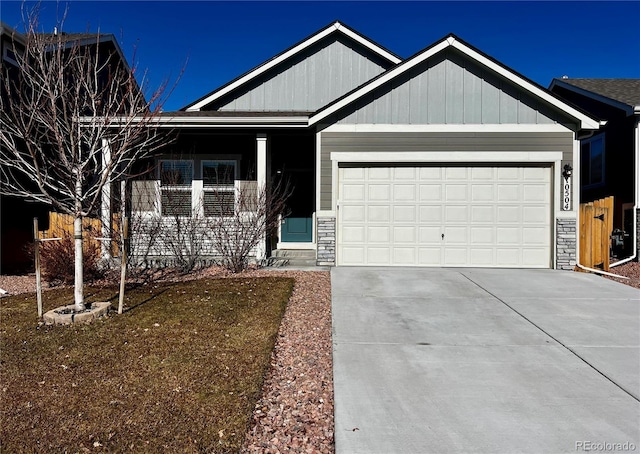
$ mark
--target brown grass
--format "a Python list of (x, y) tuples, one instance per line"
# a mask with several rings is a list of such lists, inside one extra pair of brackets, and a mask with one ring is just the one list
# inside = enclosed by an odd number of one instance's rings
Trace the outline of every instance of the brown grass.
[[(293, 279), (266, 278), (211, 279), (179, 283), (142, 286), (128, 291), (125, 314), (114, 315), (85, 326), (54, 327), (38, 325), (34, 295), (20, 295), (0, 300), (0, 452), (237, 452), (241, 447), (269, 360), (278, 328), (293, 286)], [(72, 289), (57, 289), (45, 293), (45, 311), (72, 301)], [(87, 289), (87, 301), (109, 300), (117, 306), (117, 295), (114, 289)]]

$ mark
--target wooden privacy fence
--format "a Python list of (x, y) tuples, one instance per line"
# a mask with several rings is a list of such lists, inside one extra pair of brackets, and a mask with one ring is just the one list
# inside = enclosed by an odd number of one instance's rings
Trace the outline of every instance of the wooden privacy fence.
[(610, 246), (613, 227), (614, 197), (613, 196), (587, 203), (581, 204), (579, 216), (580, 251), (580, 264), (586, 267), (601, 269), (605, 271), (609, 271), (610, 257)]
[[(55, 238), (62, 237), (66, 234), (73, 237), (74, 233), (74, 221), (73, 217), (65, 214), (49, 212), (49, 229), (43, 232), (42, 238)], [(101, 241), (96, 239), (103, 237), (102, 232), (102, 225), (100, 219), (90, 218), (83, 218), (83, 241), (85, 246), (85, 250), (91, 250), (88, 246), (97, 246), (93, 249), (100, 253)], [(119, 238), (119, 219), (118, 215), (114, 215), (112, 227), (113, 233), (112, 237), (116, 240)], [(111, 241), (111, 249), (113, 255), (118, 255), (117, 241)]]

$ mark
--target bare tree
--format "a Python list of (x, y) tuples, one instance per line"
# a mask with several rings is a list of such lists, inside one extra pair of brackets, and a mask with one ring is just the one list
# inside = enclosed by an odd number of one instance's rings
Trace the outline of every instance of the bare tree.
[[(0, 193), (43, 202), (74, 218), (75, 262), (75, 310), (84, 310), (82, 260), (83, 254), (82, 219), (100, 209), (102, 189), (126, 175), (132, 163), (167, 143), (167, 133), (161, 134), (156, 126), (166, 91), (166, 83), (156, 90), (148, 93), (148, 79), (127, 64), (112, 36), (97, 34), (70, 35), (62, 33), (46, 34), (40, 32), (37, 8), (24, 15), (24, 35), (14, 39), (14, 53), (18, 68), (10, 74), (8, 69), (3, 70), (3, 94), (0, 107)], [(55, 28), (62, 31), (63, 19)]]

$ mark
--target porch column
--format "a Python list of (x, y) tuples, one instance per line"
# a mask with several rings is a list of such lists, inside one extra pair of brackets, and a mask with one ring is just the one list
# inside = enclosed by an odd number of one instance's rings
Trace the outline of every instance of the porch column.
[[(102, 238), (101, 245), (101, 258), (106, 261), (112, 257), (111, 241), (107, 239), (111, 238), (112, 231), (111, 200), (111, 186), (109, 181), (102, 187), (101, 204), (101, 224), (102, 230), (101, 234)], [(102, 164), (103, 172), (107, 172), (106, 167), (108, 166), (111, 159), (109, 142), (106, 138), (102, 140)]]
[[(256, 136), (256, 174), (258, 197), (262, 194), (265, 189), (267, 182), (267, 137), (266, 133), (258, 133)], [(266, 257), (266, 244), (267, 240), (266, 235), (258, 245), (256, 251), (256, 261), (263, 261)]]

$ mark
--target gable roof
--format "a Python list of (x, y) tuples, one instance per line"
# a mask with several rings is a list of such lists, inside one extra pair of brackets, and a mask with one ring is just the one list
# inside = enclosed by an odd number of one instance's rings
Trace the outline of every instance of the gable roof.
[(468, 44), (453, 34), (452, 33), (364, 84), (341, 97), (314, 113), (309, 119), (309, 126), (317, 123), (406, 72), (435, 55), (449, 48), (454, 48), (466, 56), (510, 81), (515, 85), (547, 103), (571, 117), (577, 120), (581, 129), (598, 129), (600, 125), (599, 121), (565, 102), (545, 88), (528, 79), (489, 56)]
[(292, 58), (322, 39), (332, 34), (337, 33), (363, 46), (378, 55), (391, 64), (396, 65), (402, 61), (400, 57), (337, 20), (331, 24), (308, 37), (265, 62), (250, 70), (244, 74), (179, 110), (188, 111), (196, 111), (236, 89), (250, 82), (277, 65), (282, 63)]
[(640, 114), (640, 79), (622, 79), (606, 78), (602, 79), (594, 78), (564, 78), (562, 79), (554, 79), (549, 87), (552, 91), (556, 86), (567, 89), (600, 102), (611, 105), (627, 112), (628, 115), (636, 114)]

